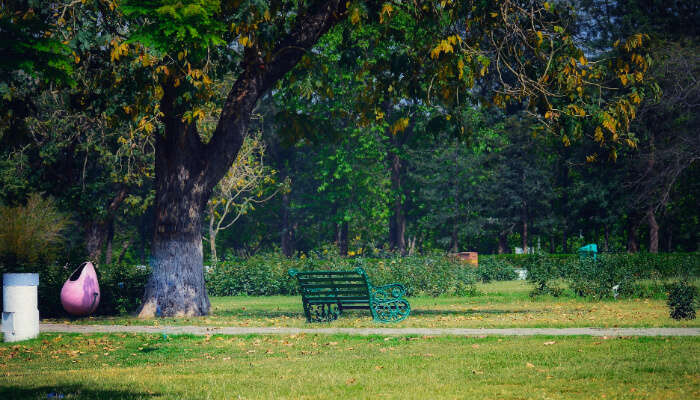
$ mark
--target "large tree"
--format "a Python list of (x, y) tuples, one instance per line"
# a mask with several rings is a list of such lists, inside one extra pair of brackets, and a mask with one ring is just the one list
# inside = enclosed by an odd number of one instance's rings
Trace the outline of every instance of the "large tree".
[[(216, 1), (126, 0), (120, 6), (128, 20), (124, 27), (125, 42), (116, 37), (112, 44), (114, 59), (132, 51), (140, 52), (140, 64), (153, 70), (154, 82), (151, 89), (158, 98), (163, 130), (155, 139), (156, 219), (151, 258), (153, 270), (140, 312), (140, 316), (202, 315), (210, 309), (203, 276), (201, 231), (203, 211), (215, 186), (228, 170), (243, 143), (255, 104), (309, 53), (322, 35), (343, 20), (355, 27), (366, 23), (384, 25), (396, 17), (419, 21), (438, 37), (405, 37), (403, 45), (424, 53), (423, 62), (433, 64), (434, 75), (424, 77), (429, 82), (427, 93), (442, 97), (447, 104), (464, 93), (459, 91), (461, 81), (469, 85), (488, 74), (494, 74), (501, 86), (482, 101), (502, 106), (510, 101), (529, 101), (530, 111), (541, 116), (551, 132), (562, 135), (565, 140), (582, 132), (576, 121), (590, 116), (599, 120), (613, 144), (621, 141), (638, 92), (623, 87), (607, 103), (600, 100), (609, 79), (636, 82), (642, 80), (647, 61), (640, 50), (644, 36), (636, 36), (618, 47), (615, 63), (589, 64), (562, 23), (564, 15), (545, 2), (515, 1), (488, 2), (478, 1), (308, 1)], [(211, 79), (230, 74), (234, 82), (224, 102), (216, 103)], [(210, 138), (199, 134), (198, 121), (209, 109), (219, 116), (216, 127)]]

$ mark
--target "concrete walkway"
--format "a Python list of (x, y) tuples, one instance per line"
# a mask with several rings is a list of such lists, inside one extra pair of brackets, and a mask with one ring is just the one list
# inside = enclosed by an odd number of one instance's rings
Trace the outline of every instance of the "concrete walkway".
[(239, 335), (264, 334), (280, 334), (284, 335), (299, 334), (329, 334), (368, 335), (417, 335), (440, 336), (444, 335), (461, 336), (534, 336), (538, 335), (557, 336), (594, 336), (598, 337), (639, 336), (700, 336), (700, 328), (530, 328), (484, 329), (440, 328), (305, 328), (279, 327), (215, 327), (193, 326), (164, 326), (158, 327), (152, 326), (122, 325), (81, 325), (41, 323), (40, 332), (91, 333), (152, 333), (205, 335), (210, 334)]

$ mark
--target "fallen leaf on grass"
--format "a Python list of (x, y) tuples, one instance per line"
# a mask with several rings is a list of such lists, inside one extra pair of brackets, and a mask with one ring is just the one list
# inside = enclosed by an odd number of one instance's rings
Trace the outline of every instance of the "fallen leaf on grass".
[(378, 366), (380, 365), (374, 367), (375, 370), (380, 370), (384, 368), (383, 366)]
[(549, 342), (544, 342), (543, 345), (547, 346), (552, 345), (556, 343), (555, 341), (547, 341)]
[(356, 379), (354, 378), (348, 378), (350, 379), (346, 380), (346, 384), (349, 385), (350, 385), (356, 382)]
[(480, 346), (477, 344), (473, 344), (471, 347), (475, 349), (478, 349)]
[(528, 362), (527, 364), (526, 362), (526, 367), (530, 368), (534, 368), (535, 367), (534, 364)]
[(472, 370), (472, 373), (476, 375), (483, 375), (483, 371)]

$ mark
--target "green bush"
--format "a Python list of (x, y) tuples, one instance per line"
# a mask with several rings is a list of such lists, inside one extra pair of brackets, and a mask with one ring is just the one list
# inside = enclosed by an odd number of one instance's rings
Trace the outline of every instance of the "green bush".
[(275, 295), (298, 294), (297, 282), (289, 276), (287, 271), (292, 268), (300, 270), (347, 270), (362, 266), (367, 272), (374, 286), (397, 282), (406, 286), (408, 296), (420, 294), (424, 295), (437, 296), (445, 294), (472, 295), (476, 293), (475, 285), (476, 275), (472, 269), (440, 255), (381, 258), (367, 258), (363, 257), (345, 258), (332, 255), (315, 254), (302, 258), (287, 258), (278, 254), (262, 254), (243, 259), (234, 259), (220, 263), (206, 274), (207, 286), (210, 295), (220, 296), (235, 295)]
[(503, 259), (492, 257), (482, 257), (475, 271), (479, 280), (485, 283), (493, 281), (498, 281), (515, 280), (518, 276), (514, 269), (513, 265)]
[(43, 267), (54, 263), (60, 245), (64, 239), (62, 232), (69, 223), (68, 218), (59, 212), (51, 198), (44, 199), (38, 194), (32, 194), (28, 199), (26, 205), (14, 207), (0, 207), (0, 272), (40, 272)]
[[(528, 279), (534, 286), (532, 295), (561, 293), (561, 289), (557, 287), (556, 282), (563, 280), (576, 295), (584, 297), (599, 298), (618, 297), (659, 297), (665, 290), (665, 281), (678, 279), (682, 276), (691, 276), (696, 277), (700, 275), (700, 256), (695, 253), (680, 253), (658, 254), (638, 253), (640, 254), (599, 254), (596, 261), (590, 259), (580, 260), (576, 256), (565, 257), (558, 255), (519, 255), (516, 259), (520, 266), (528, 270)], [(499, 255), (498, 259), (509, 260)]]
[(557, 296), (561, 295), (562, 289), (554, 283), (562, 277), (567, 268), (567, 264), (571, 262), (570, 258), (562, 259), (556, 259), (547, 257), (540, 255), (531, 255), (520, 265), (528, 271), (528, 279), (534, 286), (531, 296), (546, 294)]
[(98, 279), (100, 284), (101, 294), (100, 303), (95, 313), (105, 315), (123, 314), (135, 312), (141, 303), (147, 281), (150, 274), (150, 269), (131, 265), (107, 265), (98, 268)]
[(670, 316), (676, 320), (687, 319), (695, 319), (696, 315), (695, 306), (695, 298), (697, 295), (697, 290), (694, 286), (690, 285), (684, 280), (671, 285), (669, 289), (669, 295), (667, 303), (670, 309)]

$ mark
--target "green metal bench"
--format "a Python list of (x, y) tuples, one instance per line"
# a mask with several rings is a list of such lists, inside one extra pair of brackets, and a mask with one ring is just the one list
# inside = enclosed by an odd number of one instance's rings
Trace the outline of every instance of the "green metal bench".
[(398, 322), (404, 320), (410, 314), (410, 304), (402, 297), (406, 291), (403, 285), (397, 283), (383, 286), (372, 286), (363, 268), (358, 267), (350, 271), (298, 271), (292, 268), (288, 271), (290, 276), (297, 278), (299, 284), (302, 297), (304, 313), (308, 322), (329, 322), (337, 319), (344, 310), (366, 309), (370, 310), (373, 320), (380, 322)]

